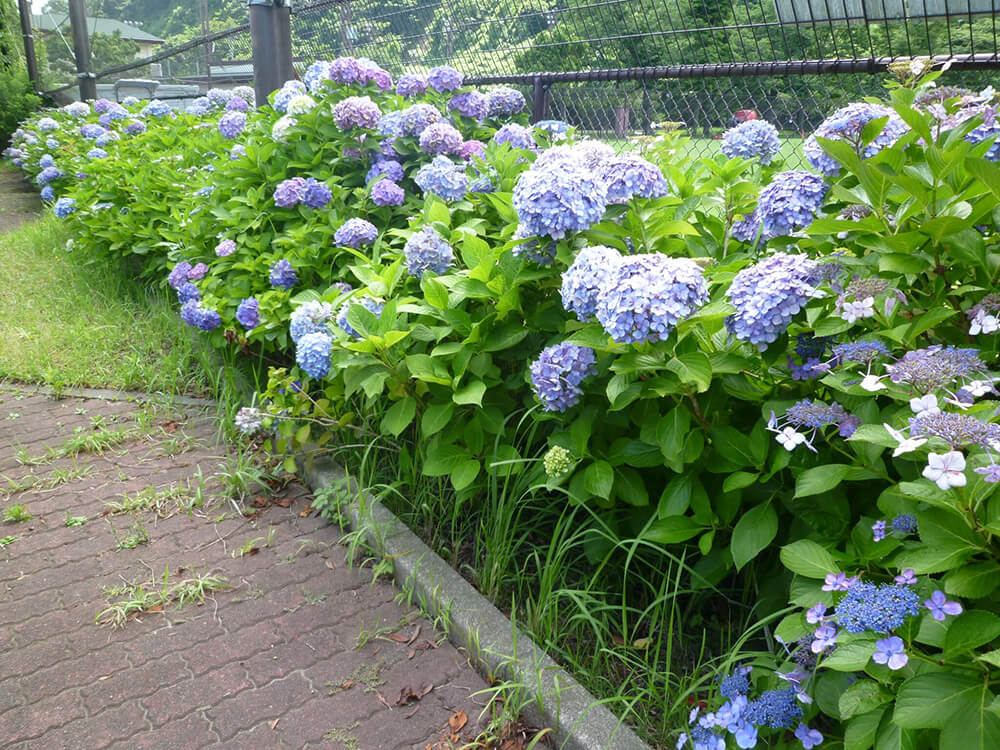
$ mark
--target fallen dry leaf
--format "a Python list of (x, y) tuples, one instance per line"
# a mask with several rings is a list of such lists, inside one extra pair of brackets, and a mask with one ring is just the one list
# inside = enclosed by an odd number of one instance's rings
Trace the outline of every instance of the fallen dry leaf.
[[(383, 705), (390, 710), (392, 710), (392, 706), (388, 702), (382, 694), (381, 692), (376, 692), (376, 697), (379, 702)], [(402, 705), (404, 704), (399, 704)]]
[(407, 685), (402, 688), (398, 699), (395, 705), (402, 706), (407, 705), (411, 700), (418, 701), (434, 689), (432, 684), (427, 684), (415, 690), (412, 686)]
[(448, 721), (452, 733), (457, 733), (465, 727), (468, 721), (467, 714), (463, 711), (460, 710), (453, 714)]
[(279, 718), (275, 719), (270, 725), (271, 730), (274, 730), (280, 720), (280, 716)]
[(330, 560), (326, 560), (325, 564), (328, 568), (332, 569), (336, 569), (336, 566), (334, 562)]
[(173, 420), (168, 420), (160, 424), (164, 432), (171, 433), (175, 432), (179, 427), (179, 423)]
[(303, 518), (309, 516), (312, 511), (312, 505), (307, 504), (303, 510), (299, 512), (299, 517)]
[(252, 503), (254, 507), (261, 508), (266, 507), (268, 501), (266, 497), (262, 496), (254, 496)]
[(293, 501), (289, 498), (281, 498), (274, 501), (274, 504), (280, 507), (285, 508), (290, 507)]
[(405, 642), (409, 645), (413, 644), (419, 635), (421, 631), (421, 627), (418, 623), (413, 633), (410, 637), (408, 641)]

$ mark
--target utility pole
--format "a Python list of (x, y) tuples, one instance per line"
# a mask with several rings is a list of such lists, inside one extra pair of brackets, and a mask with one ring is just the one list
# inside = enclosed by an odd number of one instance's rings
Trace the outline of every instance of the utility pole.
[(96, 78), (91, 69), (90, 46), (86, 18), (86, 9), (85, 0), (69, 0), (69, 11), (77, 70), (77, 75), (79, 82), (80, 98), (84, 101), (97, 98), (96, 89)]
[(27, 71), (35, 92), (40, 92), (41, 86), (32, 30), (32, 20), (30, 0), (18, 0), (21, 28), (25, 51)]
[(265, 104), (270, 93), (282, 86), (285, 81), (294, 78), (294, 69), (292, 65), (290, 17), (291, 9), (291, 0), (248, 0), (250, 12), (250, 28), (252, 43), (255, 95), (259, 106)]

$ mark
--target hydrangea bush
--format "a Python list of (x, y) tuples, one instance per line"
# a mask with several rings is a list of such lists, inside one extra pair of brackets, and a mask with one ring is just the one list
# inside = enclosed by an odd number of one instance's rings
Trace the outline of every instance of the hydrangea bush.
[[(769, 127), (742, 128), (724, 141), (734, 159), (678, 160), (679, 135), (665, 134), (649, 156), (621, 155), (564, 127), (530, 128), (518, 91), (472, 91), (451, 67), (401, 77), (398, 82), (370, 61), (343, 58), (313, 64), (306, 75), (245, 112), (217, 94), (184, 113), (156, 103), (126, 105), (118, 118), (87, 105), (46, 112), (23, 125), (7, 154), (48, 192), (54, 211), (75, 229), (75, 255), (137, 259), (144, 275), (177, 291), (179, 318), (216, 347), (278, 363), (236, 425), (283, 456), (304, 443), (336, 440), (362, 413), (379, 414), (374, 428), (398, 448), (400, 462), (445, 480), (457, 503), (474, 503), (493, 479), (530, 472), (556, 502), (584, 506), (607, 527), (682, 559), (691, 591), (735, 583), (762, 624), (743, 652), (730, 654), (674, 735), (678, 747), (1000, 748), (1000, 609), (999, 605), (1000, 445), (997, 380), (1000, 182), (992, 92), (953, 99), (927, 96), (937, 74), (834, 113), (804, 145), (815, 171), (782, 169)], [(624, 553), (604, 536), (586, 550), (594, 564)], [(513, 413), (532, 423), (529, 439), (517, 433)]]

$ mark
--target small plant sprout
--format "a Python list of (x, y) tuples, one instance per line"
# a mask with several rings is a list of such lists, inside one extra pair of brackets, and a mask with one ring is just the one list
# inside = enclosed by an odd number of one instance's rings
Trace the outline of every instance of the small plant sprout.
[(33, 517), (24, 504), (16, 504), (8, 507), (4, 510), (3, 521), (6, 523), (23, 523), (31, 520)]

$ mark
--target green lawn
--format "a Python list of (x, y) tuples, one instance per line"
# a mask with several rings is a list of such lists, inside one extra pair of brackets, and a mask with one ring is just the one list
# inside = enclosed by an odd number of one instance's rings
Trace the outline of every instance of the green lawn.
[(65, 250), (67, 236), (58, 219), (48, 215), (0, 236), (0, 268), (4, 269), (0, 292), (0, 379), (68, 386), (90, 386), (172, 393), (204, 393), (209, 387), (189, 330), (181, 323), (176, 308), (163, 293), (151, 293), (138, 287), (119, 269), (108, 269), (106, 262), (89, 264)]
[[(694, 158), (713, 157), (721, 153), (722, 140), (702, 137), (692, 137), (681, 149), (680, 154), (681, 158)], [(785, 161), (785, 167), (789, 169), (804, 168), (806, 164), (801, 149), (802, 140), (799, 136), (787, 137), (782, 133), (780, 156)], [(603, 140), (620, 152), (639, 148), (641, 144), (626, 138), (603, 138)]]

